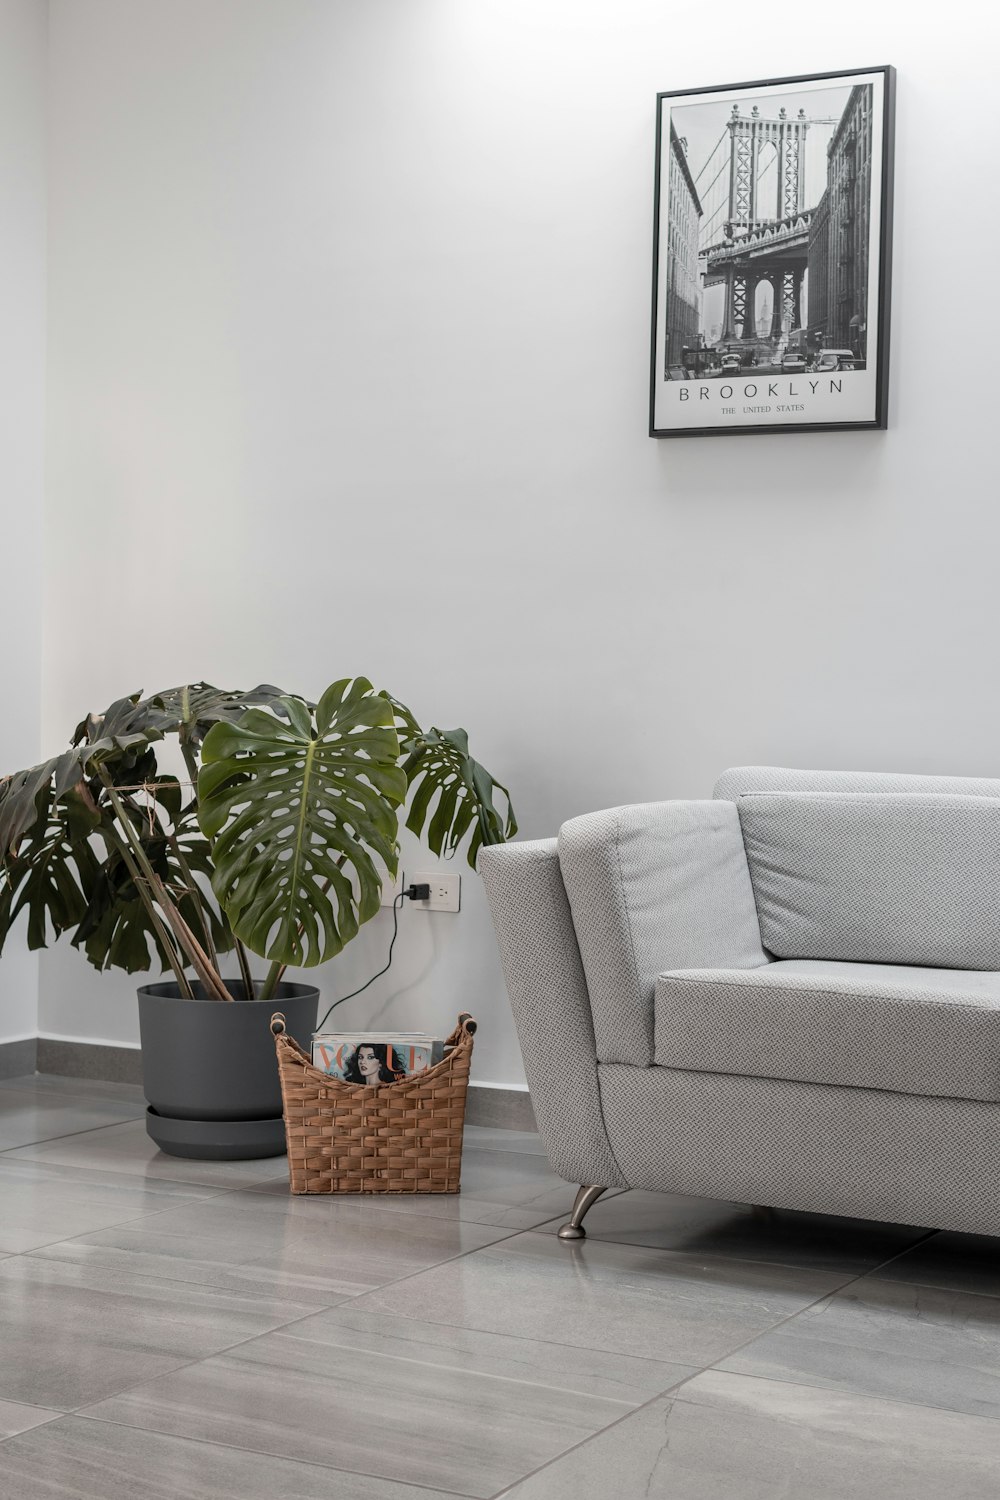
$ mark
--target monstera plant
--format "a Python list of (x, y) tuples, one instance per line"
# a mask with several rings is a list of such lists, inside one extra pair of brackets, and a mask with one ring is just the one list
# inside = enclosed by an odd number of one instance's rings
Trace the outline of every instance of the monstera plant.
[[(439, 854), (452, 855), (468, 833), (468, 862), (474, 866), (479, 847), (511, 837), (517, 826), (507, 792), (469, 754), (465, 730), (423, 730), (406, 706), (362, 677), (334, 682), (316, 704), (266, 685), (247, 692), (223, 691), (204, 683), (118, 700), (103, 714), (84, 719), (63, 754), (0, 781), (0, 948), (20, 914), (26, 911), (28, 946), (39, 949), (64, 932), (98, 969), (147, 970), (155, 960), (172, 971), (182, 995), (191, 996), (193, 975), (211, 998), (233, 1000), (219, 957), (234, 951), (246, 995), (251, 995), (247, 950), (271, 962), (258, 997), (269, 999), (287, 965), (310, 968), (335, 956), (380, 909), (383, 872), (397, 874), (397, 827), (409, 793), (414, 792), (405, 824)], [(172, 736), (179, 745), (188, 776), (166, 774), (157, 766), (157, 745)], [(493, 798), (503, 793), (502, 815)]]
[[(187, 1157), (267, 1156), (284, 1150), (280, 1095), (267, 1020), (278, 1002), (292, 1034), (305, 1044), (316, 1021), (318, 989), (282, 979), (287, 966), (309, 969), (335, 956), (380, 909), (383, 880), (396, 877), (400, 818), (439, 855), (451, 856), (465, 840), (472, 866), (482, 844), (504, 841), (517, 830), (509, 795), (470, 754), (465, 730), (423, 730), (407, 707), (362, 677), (334, 682), (316, 704), (266, 685), (241, 693), (198, 683), (145, 697), (135, 694), (82, 721), (64, 753), (0, 781), (0, 948), (23, 912), (31, 949), (66, 934), (96, 967), (136, 973), (157, 965), (174, 978), (138, 990), (148, 1132), (162, 1149)], [(172, 739), (180, 750), (175, 772), (160, 766), (157, 753)], [(263, 978), (252, 978), (250, 954), (268, 962)]]

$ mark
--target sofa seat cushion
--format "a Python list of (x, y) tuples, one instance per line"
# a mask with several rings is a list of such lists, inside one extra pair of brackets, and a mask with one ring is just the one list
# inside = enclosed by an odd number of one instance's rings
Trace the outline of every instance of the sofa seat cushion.
[(655, 1064), (665, 1067), (901, 1092), (916, 1095), (1000, 1102), (1000, 973), (812, 960), (787, 960), (754, 969), (687, 969), (660, 974), (655, 991)]
[(1000, 798), (916, 793), (794, 793), (754, 793), (739, 798), (738, 809), (764, 946), (773, 956), (1000, 971)]

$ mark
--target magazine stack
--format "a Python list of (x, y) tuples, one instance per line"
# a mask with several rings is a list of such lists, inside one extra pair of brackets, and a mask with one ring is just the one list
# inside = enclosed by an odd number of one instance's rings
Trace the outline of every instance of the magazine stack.
[(420, 1033), (409, 1034), (393, 1032), (357, 1032), (353, 1033), (316, 1033), (313, 1039), (312, 1062), (316, 1068), (344, 1082), (372, 1086), (396, 1083), (425, 1071), (444, 1059), (445, 1040)]

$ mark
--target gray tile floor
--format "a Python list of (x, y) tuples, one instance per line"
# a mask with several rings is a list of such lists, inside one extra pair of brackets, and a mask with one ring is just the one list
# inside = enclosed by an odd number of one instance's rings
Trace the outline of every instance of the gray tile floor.
[(146, 1138), (139, 1089), (42, 1076), (0, 1082), (0, 1500), (438, 1500), (451, 1495), (533, 1500), (863, 1500), (984, 1499), (1000, 1492), (1000, 1241), (792, 1213), (757, 1218), (745, 1206), (639, 1193), (610, 1194), (590, 1211), (588, 1240), (572, 1247), (554, 1238), (574, 1191), (551, 1173), (535, 1136), (470, 1128), (460, 1198), (291, 1199), (283, 1160), (236, 1164), (191, 1163), (160, 1155)]

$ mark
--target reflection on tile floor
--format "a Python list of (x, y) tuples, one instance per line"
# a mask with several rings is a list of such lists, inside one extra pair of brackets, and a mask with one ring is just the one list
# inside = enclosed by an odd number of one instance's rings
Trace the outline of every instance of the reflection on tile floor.
[(588, 1240), (568, 1246), (555, 1237), (575, 1190), (553, 1174), (535, 1135), (470, 1127), (460, 1197), (291, 1199), (282, 1162), (192, 1163), (160, 1155), (145, 1136), (141, 1093), (134, 1088), (57, 1077), (0, 1082), (0, 1500), (264, 1500), (440, 1500), (453, 1495), (530, 1500), (631, 1500), (769, 1500), (778, 1493), (822, 1500), (876, 1494), (883, 1500), (984, 1499), (1000, 1486), (1000, 1241), (804, 1214), (750, 1215), (745, 1206), (641, 1193), (611, 1194), (591, 1210)]

